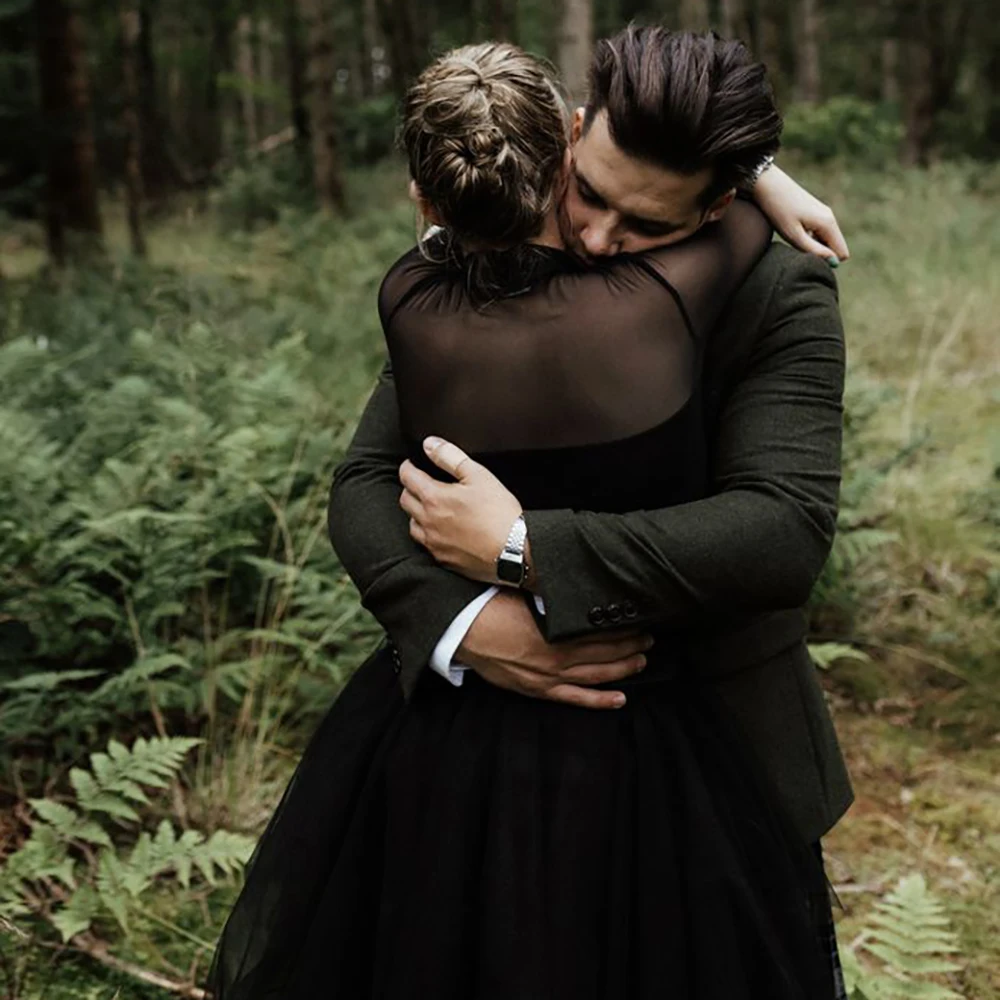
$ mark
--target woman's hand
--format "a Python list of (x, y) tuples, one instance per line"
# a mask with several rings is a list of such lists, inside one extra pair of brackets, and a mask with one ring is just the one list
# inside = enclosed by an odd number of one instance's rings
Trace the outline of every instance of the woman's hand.
[(753, 197), (779, 234), (789, 243), (799, 249), (820, 256), (834, 266), (850, 257), (848, 247), (832, 210), (812, 195), (777, 166), (772, 166), (760, 176), (753, 188)]
[(452, 484), (439, 482), (419, 469), (408, 460), (401, 465), (399, 478), (404, 487), (399, 504), (410, 516), (410, 536), (428, 550), (438, 563), (470, 579), (497, 585), (496, 561), (504, 546), (514, 521), (523, 512), (520, 503), (488, 469), (475, 462), (454, 444), (432, 437), (424, 440), (425, 452), (435, 465), (453, 475), (459, 481)]

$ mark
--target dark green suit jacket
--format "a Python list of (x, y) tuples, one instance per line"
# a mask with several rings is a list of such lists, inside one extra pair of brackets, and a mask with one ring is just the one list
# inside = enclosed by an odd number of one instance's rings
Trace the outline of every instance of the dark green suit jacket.
[[(618, 515), (563, 510), (525, 512), (538, 585), (548, 611), (541, 624), (550, 642), (623, 626), (626, 607), (629, 627), (669, 629), (684, 636), (692, 665), (726, 700), (803, 836), (815, 841), (835, 823), (852, 801), (851, 787), (827, 707), (805, 644), (806, 625), (802, 608), (828, 555), (834, 537), (840, 476), (844, 343), (833, 273), (822, 261), (774, 243), (734, 297), (707, 345), (703, 378), (713, 484), (712, 496), (682, 506)], [(365, 605), (381, 623), (399, 652), (401, 684), (409, 697), (447, 625), (483, 588), (441, 567), (409, 537), (408, 518), (399, 507), (398, 467), (405, 455), (390, 367), (385, 367), (343, 463), (336, 469), (330, 504), (330, 536)]]

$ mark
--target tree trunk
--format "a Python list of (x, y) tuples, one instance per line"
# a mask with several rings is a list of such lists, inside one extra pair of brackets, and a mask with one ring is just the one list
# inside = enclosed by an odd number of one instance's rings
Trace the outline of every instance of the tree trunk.
[(751, 44), (751, 34), (748, 22), (744, 0), (720, 0), (720, 26), (722, 36), (727, 39), (738, 39), (749, 45)]
[(897, 103), (900, 99), (899, 74), (899, 43), (897, 38), (890, 37), (883, 40), (881, 48), (881, 77), (880, 94), (882, 102), (891, 103)]
[(375, 69), (376, 65), (375, 52), (379, 48), (377, 0), (363, 0), (361, 14), (362, 21), (361, 32), (363, 86), (362, 89), (365, 96), (370, 96), (377, 92), (378, 86)]
[[(59, 265), (64, 263), (68, 253), (102, 248), (102, 224), (98, 204), (96, 152), (90, 116), (90, 101), (84, 39), (81, 21), (67, 0), (36, 0), (38, 61), (42, 111), (45, 123), (47, 183), (45, 198), (45, 217), (48, 248), (53, 261)], [(73, 234), (80, 234), (81, 239), (72, 239)]]
[(510, 41), (516, 43), (518, 35), (517, 28), (517, 0), (489, 0), (489, 13), (490, 35), (493, 39)]
[(258, 133), (265, 137), (269, 136), (277, 129), (275, 110), (269, 95), (276, 90), (274, 74), (273, 30), (269, 18), (260, 18), (257, 23), (257, 31), (258, 79), (265, 89), (265, 98), (257, 102)]
[(937, 0), (910, 0), (902, 7), (904, 31), (903, 51), (905, 60), (903, 101), (906, 130), (903, 157), (905, 163), (923, 165), (929, 162), (934, 144), (936, 123), (939, 116), (950, 107), (955, 94), (973, 11), (973, 0), (956, 0), (945, 6)]
[(123, 120), (125, 139), (125, 157), (124, 170), (126, 186), (127, 214), (131, 245), (134, 255), (146, 257), (146, 246), (142, 222), (142, 206), (143, 196), (141, 154), (141, 136), (139, 110), (139, 69), (138, 44), (141, 28), (139, 13), (132, 0), (121, 0), (119, 10), (122, 34), (123, 70)]
[(426, 19), (418, 13), (417, 0), (378, 0), (379, 21), (389, 49), (393, 89), (401, 98), (411, 82), (422, 70), (429, 51), (429, 38)]
[(251, 19), (248, 15), (242, 15), (237, 21), (237, 70), (241, 84), (240, 96), (245, 148), (254, 149), (259, 141), (256, 101), (254, 91), (255, 80), (253, 46), (253, 27)]
[[(310, 126), (307, 102), (307, 94), (304, 47), (302, 37), (302, 27), (297, 4), (293, 2), (286, 2), (284, 24), (286, 58), (289, 76), (289, 90), (292, 122), (295, 130), (295, 146), (298, 159), (302, 167), (311, 168)], [(303, 177), (308, 176), (309, 169), (303, 171)]]
[(909, 38), (904, 45), (905, 75), (904, 113), (905, 129), (902, 157), (905, 166), (926, 166), (930, 158), (935, 114), (933, 92), (931, 84), (931, 55), (929, 47), (919, 38)]
[(1000, 156), (1000, 37), (993, 42), (987, 62), (984, 69), (986, 87), (985, 91), (989, 100), (986, 123), (986, 133), (987, 147), (994, 156)]
[(799, 0), (797, 10), (799, 43), (796, 64), (796, 95), (798, 100), (814, 105), (821, 101), (821, 75), (820, 52), (821, 14), (818, 4), (819, 0)]
[(222, 4), (212, 5), (207, 80), (204, 98), (203, 134), (199, 158), (202, 168), (207, 172), (212, 170), (222, 157), (223, 151), (224, 128), (223, 103), (219, 85), (219, 77), (230, 65), (230, 44), (231, 26)]
[(754, 42), (755, 55), (766, 67), (770, 82), (779, 96), (785, 93), (787, 81), (782, 60), (783, 17), (787, 9), (777, 0), (757, 0), (755, 21)]
[(160, 108), (158, 76), (153, 39), (153, 0), (138, 0), (137, 6), (140, 23), (140, 30), (137, 42), (140, 129), (144, 140), (141, 145), (143, 184), (145, 196), (155, 203), (163, 203), (172, 188), (183, 182), (168, 145), (169, 129)]
[(571, 99), (578, 104), (583, 104), (587, 96), (588, 76), (593, 44), (593, 17), (592, 0), (562, 0), (562, 13), (558, 39), (558, 64), (563, 83)]
[(337, 148), (337, 135), (333, 88), (336, 70), (332, 29), (326, 3), (322, 0), (300, 0), (303, 19), (305, 23), (308, 53), (307, 60), (307, 91), (312, 144), (314, 182), (319, 203), (324, 212), (342, 211), (345, 206), (345, 195)]
[(681, 31), (692, 31), (703, 32), (709, 29), (711, 20), (708, 0), (680, 0), (679, 15), (679, 26)]

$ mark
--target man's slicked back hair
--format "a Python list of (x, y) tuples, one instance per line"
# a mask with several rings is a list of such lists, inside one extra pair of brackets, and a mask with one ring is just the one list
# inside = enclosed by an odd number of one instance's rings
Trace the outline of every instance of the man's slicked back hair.
[(607, 111), (610, 136), (623, 153), (678, 173), (691, 175), (711, 166), (714, 178), (700, 198), (704, 207), (712, 203), (719, 195), (748, 180), (756, 166), (779, 148), (782, 123), (763, 64), (755, 62), (743, 42), (724, 40), (714, 33), (672, 32), (662, 26), (629, 26), (614, 36), (597, 42), (590, 70), (589, 95), (584, 124), (585, 132), (599, 112)]

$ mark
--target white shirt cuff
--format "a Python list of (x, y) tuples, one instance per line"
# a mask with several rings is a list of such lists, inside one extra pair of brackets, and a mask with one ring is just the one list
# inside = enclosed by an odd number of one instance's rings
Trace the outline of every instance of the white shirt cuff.
[(486, 605), (499, 591), (498, 587), (492, 585), (460, 611), (437, 644), (430, 658), (430, 667), (455, 686), (461, 686), (468, 666), (453, 662), (454, 656), (475, 620)]

